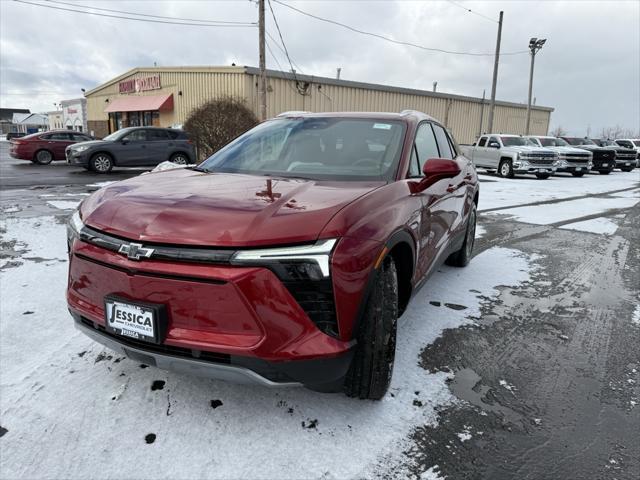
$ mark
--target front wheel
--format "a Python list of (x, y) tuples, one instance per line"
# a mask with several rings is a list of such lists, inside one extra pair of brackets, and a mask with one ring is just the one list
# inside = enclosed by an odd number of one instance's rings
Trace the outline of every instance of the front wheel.
[(608, 175), (612, 172), (608, 170), (600, 170), (599, 173), (603, 175)]
[(396, 334), (398, 310), (398, 285), (397, 272), (394, 260), (391, 256), (387, 256), (376, 274), (375, 284), (368, 298), (364, 314), (358, 327), (356, 351), (351, 365), (345, 379), (344, 390), (347, 396), (363, 399), (380, 400), (385, 394), (391, 381), (395, 356)]
[(551, 174), (547, 173), (537, 173), (535, 174), (538, 179), (543, 179), (541, 180), (547, 179), (549, 178)]
[(176, 153), (171, 156), (170, 161), (176, 164), (181, 165), (186, 165), (190, 163), (188, 156), (182, 153)]
[(632, 168), (624, 168), (620, 170), (622, 170), (622, 171), (626, 172), (630, 172), (634, 169)]
[(35, 155), (35, 163), (42, 165), (47, 165), (51, 163), (53, 159), (53, 156), (51, 152), (47, 150), (39, 150)]
[(572, 172), (571, 174), (575, 177), (580, 177), (584, 176), (585, 173), (583, 172)]
[(446, 263), (451, 266), (460, 267), (466, 266), (471, 260), (475, 238), (477, 215), (475, 202), (470, 212), (465, 233), (465, 238), (462, 247), (457, 251), (453, 253), (446, 259)]
[(113, 160), (108, 154), (104, 153), (98, 153), (91, 158), (89, 166), (94, 171), (101, 174), (105, 174), (111, 171), (113, 167)]
[(498, 171), (500, 176), (502, 177), (509, 178), (513, 178), (514, 174), (511, 160), (502, 160), (500, 163)]

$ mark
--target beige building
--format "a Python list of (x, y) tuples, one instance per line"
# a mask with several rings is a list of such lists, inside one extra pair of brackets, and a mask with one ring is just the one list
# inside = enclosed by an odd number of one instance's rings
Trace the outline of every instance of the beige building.
[[(243, 66), (225, 67), (167, 67), (135, 68), (87, 92), (87, 125), (89, 133), (102, 137), (118, 129), (129, 126), (151, 125), (167, 127), (182, 125), (191, 111), (210, 99), (225, 95), (237, 96), (245, 99), (249, 107), (258, 115), (259, 111), (258, 92), (258, 68)], [(472, 97), (397, 87), (268, 70), (267, 114), (270, 118), (282, 112), (294, 110), (318, 112), (333, 111), (365, 111), (398, 112), (409, 108), (422, 111), (440, 120), (452, 131), (458, 142), (469, 143), (485, 130), (488, 120), (488, 100)], [(494, 117), (494, 132), (524, 134), (526, 120), (526, 104), (497, 101)], [(531, 134), (542, 135), (547, 134), (552, 107), (533, 106), (531, 116)]]

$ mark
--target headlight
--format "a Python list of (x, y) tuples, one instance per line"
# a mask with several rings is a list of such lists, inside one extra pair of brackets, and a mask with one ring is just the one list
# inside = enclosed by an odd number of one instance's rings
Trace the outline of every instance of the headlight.
[(72, 150), (78, 152), (82, 152), (90, 148), (88, 145), (80, 145), (72, 147)]
[(306, 278), (315, 280), (330, 277), (330, 255), (338, 239), (328, 239), (319, 241), (313, 245), (249, 250), (244, 250), (236, 252), (231, 259), (231, 263), (235, 265), (261, 265), (271, 267), (280, 278), (294, 280)]
[(67, 224), (67, 235), (68, 245), (69, 251), (72, 244), (75, 239), (79, 238), (81, 231), (84, 226), (78, 208), (74, 212), (70, 218)]

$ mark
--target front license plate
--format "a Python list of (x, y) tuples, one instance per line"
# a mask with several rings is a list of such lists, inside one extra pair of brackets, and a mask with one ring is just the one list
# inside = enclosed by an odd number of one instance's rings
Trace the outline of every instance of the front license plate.
[(603, 167), (607, 167), (610, 165), (607, 163), (603, 163), (602, 165)]
[(627, 162), (626, 164), (625, 162), (625, 166), (629, 166), (631, 164)]
[(577, 171), (581, 171), (582, 168), (581, 167), (577, 167), (576, 170)]
[(105, 321), (107, 330), (113, 333), (135, 339), (151, 342), (158, 342), (158, 308), (151, 306), (138, 304), (134, 304), (111, 298), (105, 298)]

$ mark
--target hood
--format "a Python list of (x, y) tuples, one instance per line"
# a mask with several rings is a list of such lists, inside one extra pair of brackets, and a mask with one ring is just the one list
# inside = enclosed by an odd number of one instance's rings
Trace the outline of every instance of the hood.
[(553, 154), (554, 152), (546, 147), (526, 146), (505, 146), (504, 149), (508, 149), (512, 151), (520, 153), (537, 154)]
[(92, 146), (108, 144), (109, 142), (102, 140), (93, 140), (89, 141), (79, 142), (71, 145), (67, 148), (74, 148), (80, 146), (87, 146), (91, 147)]
[(585, 151), (583, 149), (574, 147), (566, 146), (556, 146), (552, 147), (544, 147), (546, 148), (554, 151), (560, 154), (585, 154)]
[(608, 151), (611, 150), (605, 147), (601, 147), (597, 145), (576, 145), (575, 148), (591, 151), (600, 151), (600, 152), (604, 151)]
[(231, 247), (289, 244), (315, 241), (329, 220), (346, 205), (385, 183), (381, 182), (324, 182), (237, 174), (207, 173), (186, 169), (176, 169), (139, 176), (104, 187), (85, 200), (81, 207), (81, 217), (86, 224), (101, 231), (133, 240), (155, 243)]

